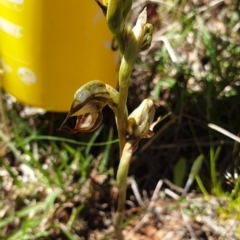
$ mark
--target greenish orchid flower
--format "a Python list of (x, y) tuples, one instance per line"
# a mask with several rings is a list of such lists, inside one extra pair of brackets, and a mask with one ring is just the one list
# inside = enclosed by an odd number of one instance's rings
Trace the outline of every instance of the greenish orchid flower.
[(87, 83), (81, 87), (77, 90), (74, 96), (74, 100), (72, 104), (69, 112), (59, 129), (61, 131), (69, 118), (76, 116), (77, 118), (76, 123), (74, 128), (69, 130), (71, 133), (84, 132), (91, 132), (97, 129), (101, 123), (103, 118), (102, 113), (102, 109), (107, 105), (113, 110), (116, 115), (118, 100), (119, 102), (119, 94), (117, 90), (110, 86), (98, 80), (94, 80)]
[(154, 118), (156, 106), (151, 99), (145, 99), (145, 101), (144, 99), (138, 108), (137, 108), (129, 115), (127, 125), (127, 131), (131, 139), (151, 138), (154, 134), (153, 129), (156, 124), (160, 121), (160, 117), (157, 121), (153, 122)]

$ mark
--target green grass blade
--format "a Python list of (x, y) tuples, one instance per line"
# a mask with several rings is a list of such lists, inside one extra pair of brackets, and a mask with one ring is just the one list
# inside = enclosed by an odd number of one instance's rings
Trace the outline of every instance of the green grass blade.
[(35, 204), (34, 205), (25, 207), (25, 208), (20, 210), (13, 215), (10, 216), (0, 220), (0, 228), (3, 227), (8, 224), (12, 222), (15, 218), (16, 217), (25, 217), (30, 213), (28, 212), (33, 211), (35, 212), (41, 210), (43, 210), (45, 206), (45, 203), (43, 202), (39, 202)]
[[(68, 143), (77, 145), (82, 146), (88, 146), (89, 144), (89, 142), (87, 142), (77, 141), (72, 139), (60, 137), (55, 136), (39, 135), (30, 135), (30, 136), (23, 139), (23, 143), (24, 145), (31, 142), (31, 141), (40, 140), (44, 140), (55, 141)], [(115, 140), (104, 142), (96, 143), (92, 143), (91, 146), (100, 146), (111, 145), (119, 142), (119, 140), (117, 139), (113, 139)]]
[(94, 133), (91, 138), (90, 141), (89, 141), (85, 151), (85, 156), (88, 156), (91, 148), (92, 148), (93, 145), (96, 139), (99, 135), (103, 128), (103, 125), (101, 125)]
[[(106, 167), (107, 163), (108, 159), (109, 161), (109, 157), (111, 146), (110, 144), (106, 146), (103, 157), (101, 160), (100, 164), (99, 165), (99, 172), (102, 173), (103, 173)], [(113, 128), (110, 128), (109, 134), (108, 137), (107, 142), (110, 142), (112, 140), (113, 134)]]
[(174, 167), (174, 173), (173, 180), (174, 184), (180, 187), (182, 186), (183, 182), (186, 172), (186, 159), (182, 157), (183, 158), (180, 158), (177, 162)]
[[(187, 182), (184, 188), (184, 193), (187, 193), (193, 182), (196, 177), (196, 175), (197, 177), (201, 168), (204, 157), (202, 154), (198, 156), (194, 162), (191, 169)], [(201, 181), (200, 184), (201, 186)], [(203, 187), (202, 185), (201, 187)]]
[(58, 226), (65, 235), (66, 236), (68, 240), (80, 240), (80, 238), (71, 232), (67, 226), (62, 224), (58, 224)]

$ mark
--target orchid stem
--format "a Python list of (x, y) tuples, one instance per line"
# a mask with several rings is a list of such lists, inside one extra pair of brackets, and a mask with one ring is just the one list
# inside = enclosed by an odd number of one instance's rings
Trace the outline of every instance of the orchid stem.
[(118, 201), (117, 210), (114, 219), (114, 225), (116, 238), (119, 240), (123, 240), (122, 226), (124, 215), (126, 197), (127, 181), (127, 176), (132, 155), (137, 146), (139, 140), (130, 140), (126, 142), (126, 133), (128, 121), (128, 115), (126, 106), (130, 81), (130, 77), (135, 64), (136, 59), (139, 52), (143, 47), (148, 46), (151, 40), (151, 32), (149, 27), (146, 23), (147, 19), (147, 13), (146, 8), (142, 11), (138, 18), (137, 22), (133, 29), (126, 27), (126, 18), (131, 8), (132, 0), (110, 0), (104, 1), (104, 5), (107, 9), (106, 14), (107, 24), (109, 28), (116, 40), (122, 57), (119, 72), (119, 99), (116, 114), (116, 119), (118, 132), (120, 153), (120, 161), (117, 173)]
[[(131, 46), (130, 44), (131, 49), (127, 48), (125, 48), (125, 52), (122, 58), (119, 73), (119, 101), (117, 111), (117, 123), (119, 140), (120, 154), (120, 161), (117, 173), (118, 200), (117, 210), (114, 217), (114, 222), (115, 234), (118, 240), (124, 240), (121, 228), (123, 222), (126, 198), (127, 182), (127, 177), (130, 163), (132, 155), (132, 142), (130, 141), (126, 142), (126, 126), (127, 122), (125, 117), (126, 115), (126, 108), (125, 108), (127, 100), (129, 87), (130, 78), (135, 62), (137, 55), (137, 51), (138, 45), (135, 39), (131, 39)], [(131, 50), (131, 54), (129, 54), (130, 50)]]
[(133, 152), (134, 152), (136, 144), (139, 142), (137, 141), (132, 140), (127, 142), (126, 143), (123, 150), (117, 173), (116, 181), (117, 181), (118, 192), (119, 196), (118, 197), (118, 201), (117, 210), (114, 217), (114, 224), (115, 234), (118, 240), (123, 240), (124, 238), (122, 232), (122, 226), (124, 215), (125, 205), (126, 199), (127, 179), (127, 178), (129, 167)]
[(126, 61), (129, 59), (125, 59), (125, 55), (123, 55), (123, 56), (120, 67), (119, 74), (119, 101), (117, 111), (117, 123), (119, 140), (120, 156), (120, 160), (122, 155), (124, 146), (126, 142), (126, 115), (127, 115), (126, 110), (127, 96), (128, 98), (129, 82), (130, 76), (134, 66), (134, 63), (130, 63), (130, 61)]

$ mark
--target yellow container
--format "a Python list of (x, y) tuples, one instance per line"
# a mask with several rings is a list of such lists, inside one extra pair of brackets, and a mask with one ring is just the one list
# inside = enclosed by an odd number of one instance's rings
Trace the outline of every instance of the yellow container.
[(33, 106), (40, 107), (52, 111), (68, 111), (72, 101), (74, 92), (82, 85), (91, 80), (98, 79), (116, 87), (117, 79), (117, 75), (116, 52), (111, 51), (111, 46), (112, 36), (107, 28), (105, 18), (94, 0), (0, 0), (0, 54), (2, 66), (4, 70), (3, 81), (2, 83), (5, 90), (14, 96), (20, 101)]

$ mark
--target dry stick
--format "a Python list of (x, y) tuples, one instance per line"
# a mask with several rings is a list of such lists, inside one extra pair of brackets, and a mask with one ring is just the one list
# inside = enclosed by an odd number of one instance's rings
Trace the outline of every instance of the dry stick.
[(184, 223), (186, 227), (190, 234), (192, 240), (196, 240), (198, 239), (195, 233), (194, 232), (194, 231), (190, 223), (189, 224), (189, 219), (187, 215), (183, 212), (182, 208), (180, 208), (181, 213), (183, 220)]
[(130, 181), (132, 190), (134, 195), (136, 199), (136, 200), (140, 206), (144, 207), (144, 203), (141, 197), (137, 183), (135, 179), (133, 178), (131, 178)]
[(214, 130), (219, 132), (228, 137), (234, 140), (235, 141), (240, 143), (240, 138), (236, 135), (235, 135), (228, 131), (224, 129), (219, 126), (216, 125), (212, 123), (209, 123), (208, 126), (209, 128), (214, 129)]
[(163, 184), (163, 180), (159, 180), (159, 181), (155, 189), (151, 199), (149, 205), (147, 209), (147, 212), (138, 224), (131, 230), (130, 234), (131, 234), (139, 230), (144, 224), (148, 220), (150, 211), (152, 210), (156, 201), (159, 197), (159, 193), (161, 188)]
[[(177, 118), (174, 116), (172, 116), (172, 117), (167, 123), (163, 125), (163, 127), (159, 129), (157, 133), (155, 133), (153, 137), (146, 142), (141, 148), (139, 151), (139, 154), (143, 153), (148, 147), (152, 145), (153, 141), (156, 140), (159, 135), (172, 124), (174, 123)], [(172, 115), (172, 114), (171, 112), (166, 115), (168, 116)]]

